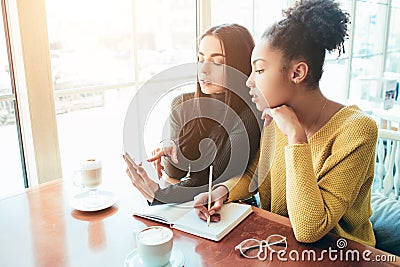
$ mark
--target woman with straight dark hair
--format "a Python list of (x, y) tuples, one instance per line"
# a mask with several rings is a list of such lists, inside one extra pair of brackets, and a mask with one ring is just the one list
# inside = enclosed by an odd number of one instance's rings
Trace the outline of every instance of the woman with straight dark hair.
[(346, 106), (328, 99), (322, 93), (319, 86), (326, 51), (338, 50), (339, 56), (344, 50), (344, 41), (347, 36), (349, 15), (340, 9), (339, 4), (333, 0), (305, 0), (297, 2), (295, 6), (286, 10), (285, 18), (269, 27), (263, 35), (261, 40), (255, 47), (252, 54), (252, 73), (247, 82), (253, 102), (262, 113), (265, 120), (261, 140), (259, 161), (254, 164), (258, 169), (245, 175), (216, 186), (212, 194), (213, 207), (208, 211), (204, 206), (207, 201), (207, 194), (202, 194), (196, 197), (194, 205), (199, 217), (205, 220), (211, 215), (211, 220), (219, 220), (219, 217), (213, 218), (224, 202), (247, 197), (258, 191), (262, 208), (284, 216), (289, 217), (296, 239), (301, 242), (315, 242), (330, 232), (369, 245), (375, 245), (374, 233), (369, 219), (372, 213), (371, 206), (371, 187), (374, 175), (375, 149), (377, 138), (377, 125), (373, 120), (355, 105)]
[(150, 204), (169, 203), (179, 203), (192, 200), (195, 195), (207, 190), (209, 171), (209, 166), (213, 165), (213, 180), (221, 182), (235, 176), (242, 174), (255, 157), (259, 144), (261, 124), (260, 114), (253, 106), (245, 84), (248, 77), (251, 72), (250, 58), (254, 43), (252, 36), (246, 28), (237, 24), (223, 24), (209, 29), (199, 39), (197, 87), (195, 92), (181, 95), (174, 99), (171, 106), (170, 123), (170, 146), (156, 149), (149, 161), (153, 163), (160, 177), (163, 169), (167, 175), (167, 180), (172, 184), (162, 190), (158, 184), (149, 178), (143, 167), (136, 163), (126, 155), (127, 173), (135, 186), (146, 198)]

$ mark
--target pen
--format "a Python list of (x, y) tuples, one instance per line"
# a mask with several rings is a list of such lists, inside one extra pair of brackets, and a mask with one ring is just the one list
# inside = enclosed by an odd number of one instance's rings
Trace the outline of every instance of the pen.
[[(213, 167), (211, 164), (210, 169), (209, 175), (208, 192), (208, 211), (210, 210), (211, 206), (211, 199), (212, 183), (212, 179)], [(209, 226), (210, 222), (210, 218), (211, 216), (209, 213), (207, 220), (207, 226)]]

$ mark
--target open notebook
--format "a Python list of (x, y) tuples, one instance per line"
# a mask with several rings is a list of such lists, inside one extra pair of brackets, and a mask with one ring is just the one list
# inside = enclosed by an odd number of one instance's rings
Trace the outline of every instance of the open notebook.
[(207, 227), (207, 223), (199, 218), (198, 217), (193, 208), (193, 201), (177, 205), (168, 204), (144, 207), (146, 208), (133, 213), (134, 215), (163, 223), (170, 224), (172, 228), (182, 231), (204, 238), (216, 241), (219, 241), (232, 230), (252, 212), (252, 209), (250, 205), (234, 203), (223, 204), (221, 211), (220, 209), (221, 219), (219, 222), (212, 222)]

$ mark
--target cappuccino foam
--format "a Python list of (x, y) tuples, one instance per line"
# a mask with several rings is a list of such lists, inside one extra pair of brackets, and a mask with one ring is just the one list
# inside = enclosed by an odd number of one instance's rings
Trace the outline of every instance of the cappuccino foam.
[(162, 244), (168, 241), (172, 238), (172, 232), (164, 229), (162, 228), (148, 228), (150, 229), (146, 229), (138, 234), (138, 240), (142, 243), (146, 245), (155, 245)]

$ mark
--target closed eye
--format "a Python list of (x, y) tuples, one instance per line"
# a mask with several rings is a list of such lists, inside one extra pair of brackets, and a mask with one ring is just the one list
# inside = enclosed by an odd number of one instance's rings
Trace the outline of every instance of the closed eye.
[(264, 72), (264, 69), (258, 69), (260, 70), (255, 70), (256, 73), (260, 74)]

